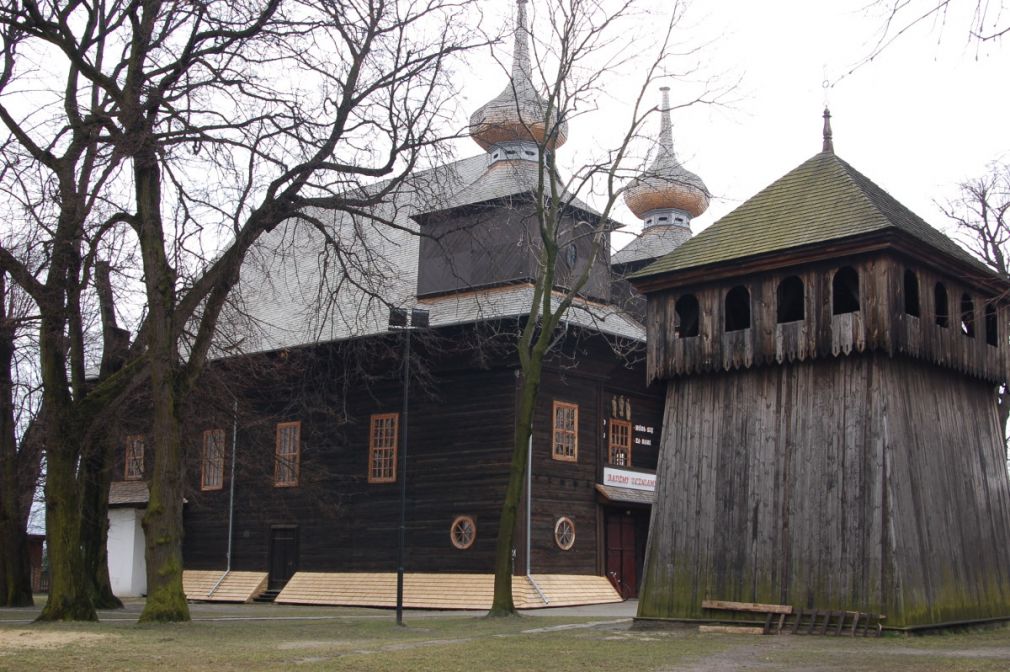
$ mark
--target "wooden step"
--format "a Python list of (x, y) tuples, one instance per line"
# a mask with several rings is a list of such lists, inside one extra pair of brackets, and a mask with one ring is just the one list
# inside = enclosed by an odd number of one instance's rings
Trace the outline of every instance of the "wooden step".
[(238, 602), (249, 602), (265, 591), (268, 577), (267, 572), (247, 572), (233, 571), (226, 573), (221, 570), (183, 570), (183, 588), (188, 600), (199, 601)]
[[(396, 573), (333, 573), (297, 572), (277, 598), (277, 603), (327, 605), (393, 607), (396, 602)], [(409, 573), (404, 576), (404, 606), (410, 608), (465, 609), (484, 610), (490, 608), (493, 597), (494, 578), (490, 574), (426, 573)], [(513, 577), (513, 602), (520, 609), (622, 601), (621, 597), (604, 577), (571, 575), (534, 575), (535, 580), (546, 601), (526, 577)]]

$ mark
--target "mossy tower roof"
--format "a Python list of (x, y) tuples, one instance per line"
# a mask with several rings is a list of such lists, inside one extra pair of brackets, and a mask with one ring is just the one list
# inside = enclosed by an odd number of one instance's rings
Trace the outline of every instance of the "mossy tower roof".
[(893, 230), (904, 232), (948, 256), (992, 275), (992, 271), (831, 151), (825, 151), (816, 155), (774, 182), (730, 213), (673, 251), (630, 277), (637, 280), (679, 271), (723, 264), (844, 239)]

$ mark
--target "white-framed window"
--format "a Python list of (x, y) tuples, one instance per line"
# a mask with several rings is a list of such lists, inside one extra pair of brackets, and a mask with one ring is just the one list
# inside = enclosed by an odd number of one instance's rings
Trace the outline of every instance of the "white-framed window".
[(578, 405), (554, 400), (552, 412), (553, 422), (552, 456), (554, 460), (576, 462), (578, 457)]

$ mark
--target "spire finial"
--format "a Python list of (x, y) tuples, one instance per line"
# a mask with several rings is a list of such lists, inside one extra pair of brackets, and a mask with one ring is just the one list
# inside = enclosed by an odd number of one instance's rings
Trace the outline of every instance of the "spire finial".
[(514, 39), (514, 49), (512, 69), (512, 76), (513, 84), (517, 90), (528, 85), (532, 88), (531, 73), (532, 73), (529, 48), (529, 32), (526, 8), (527, 0), (517, 0), (517, 12)]
[(660, 142), (660, 153), (663, 154), (673, 155), (674, 151), (673, 144), (671, 110), (669, 94), (670, 88), (666, 86), (660, 88), (661, 94), (661, 122), (659, 142)]
[(833, 142), (833, 136), (830, 123), (831, 115), (829, 108), (826, 106), (823, 113), (824, 124), (823, 127), (823, 139), (822, 152), (827, 153), (834, 153)]

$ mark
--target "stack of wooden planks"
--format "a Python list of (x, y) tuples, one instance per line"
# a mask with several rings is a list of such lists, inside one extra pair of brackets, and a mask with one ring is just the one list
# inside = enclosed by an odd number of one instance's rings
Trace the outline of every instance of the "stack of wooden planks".
[(699, 627), (699, 632), (712, 632), (742, 634), (801, 634), (863, 636), (880, 636), (882, 632), (882, 622), (886, 619), (885, 615), (852, 611), (805, 609), (794, 610), (790, 605), (783, 605), (706, 600), (701, 603), (703, 609), (725, 612), (737, 616), (764, 615), (764, 626), (720, 625), (703, 625)]

